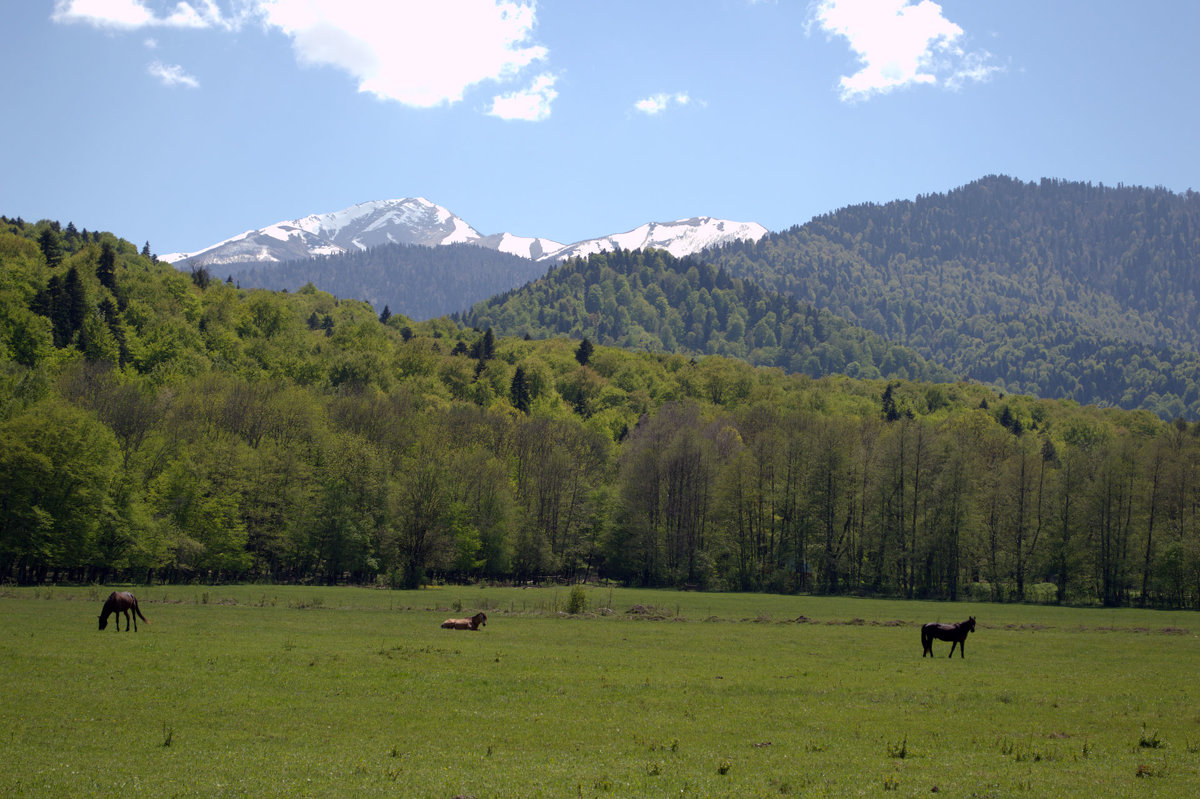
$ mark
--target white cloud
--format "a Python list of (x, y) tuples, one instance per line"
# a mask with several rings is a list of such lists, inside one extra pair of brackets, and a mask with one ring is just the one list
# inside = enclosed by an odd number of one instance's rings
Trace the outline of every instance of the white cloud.
[(231, 27), (234, 22), (225, 18), (212, 0), (196, 0), (195, 4), (187, 2), (178, 2), (172, 10), (160, 15), (149, 9), (142, 0), (57, 0), (51, 18), (56, 23), (79, 23), (88, 24), (96, 27), (131, 30), (150, 27), (190, 28)]
[(668, 93), (659, 93), (638, 101), (633, 105), (637, 111), (650, 115), (656, 115), (666, 110), (672, 105), (685, 106), (693, 102), (687, 93), (681, 92), (672, 94)]
[[(531, 40), (536, 21), (535, 0), (275, 0), (228, 0), (224, 13), (214, 0), (57, 0), (51, 19), (58, 23), (81, 23), (108, 30), (135, 30), (155, 28), (204, 28), (228, 31), (239, 30), (249, 20), (256, 20), (269, 30), (278, 30), (290, 38), (300, 64), (330, 66), (352, 75), (360, 91), (415, 107), (431, 107), (460, 101), (467, 89), (488, 81), (506, 85), (519, 79), (528, 66), (548, 58), (548, 50)], [(525, 90), (497, 96), (490, 113), (504, 118), (545, 119), (556, 96), (553, 76), (541, 75)]]
[(840, 79), (842, 100), (858, 100), (913, 84), (942, 85), (955, 90), (968, 80), (985, 80), (998, 69), (988, 63), (991, 57), (987, 52), (968, 52), (962, 47), (963, 29), (943, 16), (941, 6), (931, 0), (822, 0), (815, 8), (814, 19), (826, 33), (844, 37), (863, 65), (859, 72)]
[[(391, 0), (385, 4), (372, 0), (259, 0), (259, 9), (266, 24), (279, 29), (292, 38), (297, 57), (302, 63), (331, 66), (344, 70), (357, 79), (359, 90), (415, 107), (429, 107), (461, 100), (465, 89), (486, 81), (509, 82), (531, 63), (546, 59), (548, 51), (530, 40), (536, 21), (534, 4), (501, 0)], [(539, 91), (537, 81), (533, 89), (496, 99), (501, 109), (520, 103), (549, 102), (555, 95), (543, 82)]]
[(181, 86), (188, 88), (199, 88), (199, 81), (193, 76), (186, 73), (181, 66), (164, 64), (156, 60), (146, 67), (148, 74), (160, 80), (164, 86), (170, 87)]
[(558, 94), (554, 88), (555, 76), (543, 74), (537, 77), (528, 89), (495, 97), (489, 114), (506, 120), (541, 121), (549, 117), (551, 104)]

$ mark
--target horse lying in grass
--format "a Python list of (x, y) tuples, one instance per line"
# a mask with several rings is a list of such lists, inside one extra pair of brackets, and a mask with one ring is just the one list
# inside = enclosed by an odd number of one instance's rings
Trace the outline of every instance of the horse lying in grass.
[(455, 619), (446, 619), (441, 625), (442, 628), (451, 629), (476, 631), (482, 626), (486, 626), (486, 613), (480, 612), (469, 618)]
[(965, 642), (967, 635), (975, 630), (976, 620), (972, 615), (968, 620), (953, 624), (927, 623), (921, 629), (921, 638), (923, 649), (922, 657), (928, 656), (933, 657), (932, 644), (934, 639), (953, 642), (949, 657), (953, 656), (954, 649), (957, 645), (960, 652), (960, 658), (965, 658)]
[(128, 592), (113, 592), (105, 601), (99, 619), (99, 630), (104, 630), (107, 626), (109, 614), (116, 614), (116, 630), (120, 631), (120, 614), (124, 613), (126, 620), (126, 631), (129, 630), (131, 616), (130, 611), (134, 614), (133, 619), (133, 630), (137, 632), (137, 617), (149, 625), (149, 621), (141, 613), (135, 596)]

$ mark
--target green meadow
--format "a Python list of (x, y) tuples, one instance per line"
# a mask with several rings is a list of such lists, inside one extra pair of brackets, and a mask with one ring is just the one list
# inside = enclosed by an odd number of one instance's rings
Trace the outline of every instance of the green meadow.
[[(0, 721), (0, 795), (8, 796), (412, 796), (416, 797), (851, 796), (1180, 796), (1200, 794), (1200, 617), (1197, 613), (586, 588), (586, 612), (568, 616), (567, 588), (444, 587), (410, 591), (282, 586), (134, 587), (147, 619), (138, 632), (97, 631), (97, 615), (110, 587), (8, 588), (0, 590)], [(936, 659), (921, 658), (919, 624), (960, 619), (979, 619), (963, 658), (948, 659), (949, 643), (935, 642)], [(488, 613), (488, 626), (476, 633), (440, 630), (443, 617)]]

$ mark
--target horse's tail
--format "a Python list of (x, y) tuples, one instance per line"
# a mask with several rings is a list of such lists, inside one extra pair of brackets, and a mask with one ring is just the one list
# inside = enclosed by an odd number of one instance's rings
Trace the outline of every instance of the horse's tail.
[(136, 615), (144, 622), (149, 625), (150, 621), (141, 613), (137, 600), (135, 598), (133, 605), (133, 610)]
[(927, 626), (928, 625), (921, 627), (921, 639), (923, 647), (928, 648), (932, 642), (932, 635)]

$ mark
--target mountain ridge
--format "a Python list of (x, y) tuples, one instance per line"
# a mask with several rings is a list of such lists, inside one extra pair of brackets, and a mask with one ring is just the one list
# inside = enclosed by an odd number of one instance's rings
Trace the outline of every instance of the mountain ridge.
[(769, 233), (765, 227), (753, 222), (738, 222), (700, 215), (668, 222), (650, 222), (628, 231), (565, 244), (547, 238), (519, 236), (508, 232), (485, 235), (446, 208), (421, 197), (363, 202), (335, 212), (314, 214), (249, 230), (197, 251), (170, 253), (160, 259), (185, 267), (225, 267), (237, 264), (270, 264), (361, 251), (385, 244), (436, 246), (466, 243), (542, 262), (561, 261), (570, 257), (617, 249), (662, 248), (679, 257), (734, 240), (756, 240)]
[(1200, 234), (1200, 193), (1047, 179), (1032, 183), (992, 174), (947, 192), (894, 201), (847, 206), (749, 244), (734, 243), (708, 255), (715, 266), (823, 309), (947, 367), (955, 373), (1010, 392), (1127, 408), (1143, 407), (1165, 418), (1200, 415)]

